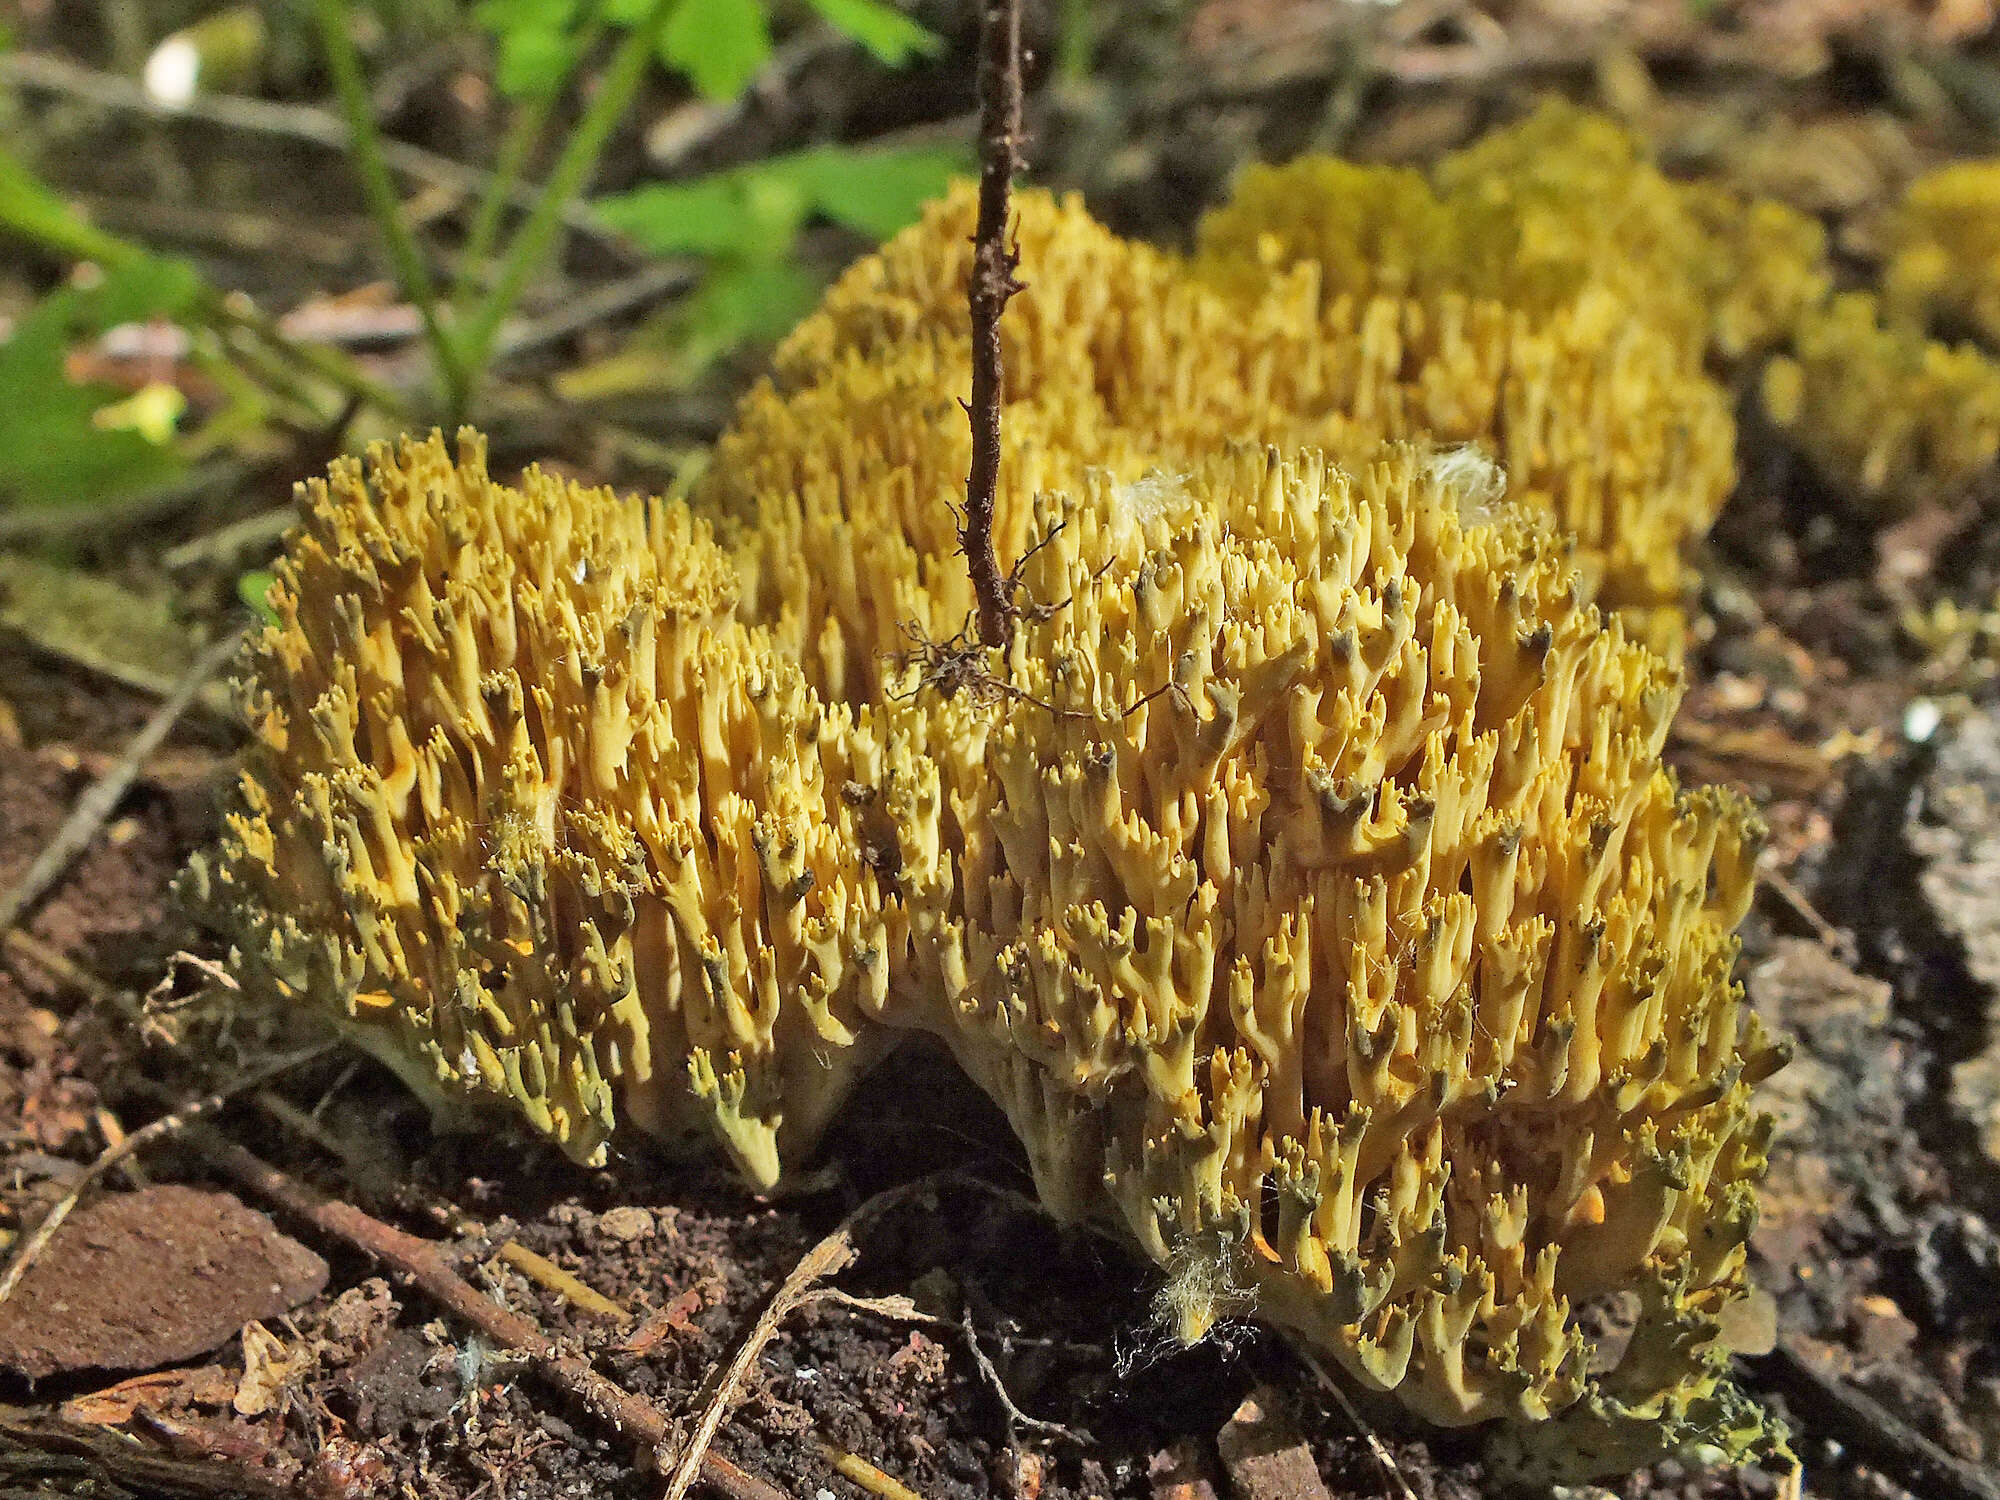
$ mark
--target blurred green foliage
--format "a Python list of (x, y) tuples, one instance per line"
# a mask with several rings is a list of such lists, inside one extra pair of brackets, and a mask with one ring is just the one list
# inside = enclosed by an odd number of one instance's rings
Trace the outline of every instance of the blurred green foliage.
[[(663, 67), (712, 104), (735, 100), (773, 59), (774, 37), (818, 20), (890, 68), (936, 53), (942, 42), (887, 0), (792, 0), (780, 11), (764, 0), (358, 0), (316, 9), (304, 0), (264, 0), (275, 76), (298, 77), (277, 55), (309, 41), (317, 14), (323, 66), (335, 79), (378, 230), (407, 296), (424, 312), (440, 389), (432, 399), (383, 388), (338, 350), (288, 344), (267, 315), (201, 279), (193, 266), (98, 230), (6, 149), (0, 147), (0, 230), (74, 263), (77, 273), (0, 330), (0, 505), (89, 504), (171, 481), (192, 454), (237, 440), (279, 415), (314, 426), (356, 403), (399, 425), (470, 417), (495, 331), (562, 239), (561, 207), (587, 184), (605, 144), (624, 130), (644, 71)], [(643, 325), (622, 354), (641, 388), (683, 388), (744, 344), (776, 338), (818, 298), (825, 271), (800, 256), (801, 232), (817, 219), (875, 241), (903, 227), (952, 174), (972, 166), (970, 148), (819, 145), (689, 179), (650, 183), (593, 202), (599, 220), (649, 254), (700, 258), (705, 268), (691, 291)], [(510, 112), (486, 189), (470, 207), (450, 286), (430, 274), (439, 248), (407, 214), (382, 166), (380, 135), (358, 70), (456, 28), (471, 28), (490, 42), (493, 80)], [(229, 401), (195, 432), (173, 432), (178, 391), (72, 377), (94, 340), (112, 327), (156, 318), (177, 321), (195, 336), (196, 358)], [(216, 7), (172, 4), (157, 12), (161, 35), (184, 34)], [(553, 390), (587, 389), (586, 372), (559, 372)], [(538, 185), (524, 189), (545, 153), (550, 160)]]
[[(579, 60), (595, 24), (624, 28), (644, 23), (651, 8), (646, 0), (481, 0), (473, 8), (474, 19), (494, 36), (498, 47), (497, 84), (512, 97), (527, 97), (560, 83)], [(762, 0), (676, 0), (659, 35), (660, 62), (686, 76), (706, 99), (722, 102), (737, 97), (771, 57), (773, 46), (769, 12)], [(856, 40), (884, 65), (896, 67), (941, 49), (941, 40), (884, 0), (807, 0), (813, 10), (837, 30)]]

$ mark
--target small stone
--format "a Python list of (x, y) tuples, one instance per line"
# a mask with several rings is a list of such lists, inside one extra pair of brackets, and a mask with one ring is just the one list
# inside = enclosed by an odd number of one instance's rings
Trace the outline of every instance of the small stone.
[(1010, 1445), (993, 1459), (994, 1478), (1001, 1490), (1012, 1500), (1037, 1500), (1042, 1491), (1045, 1473), (1045, 1461), (1041, 1455), (1014, 1445)]
[(1261, 1387), (1251, 1394), (1217, 1433), (1217, 1444), (1237, 1500), (1331, 1500), (1304, 1439), (1285, 1411), (1279, 1395), (1272, 1387)]
[(1182, 1438), (1153, 1455), (1148, 1465), (1148, 1479), (1153, 1500), (1217, 1500), (1215, 1489), (1208, 1476), (1200, 1449), (1193, 1439)]
[(604, 1237), (618, 1243), (636, 1243), (652, 1238), (657, 1231), (657, 1222), (649, 1210), (637, 1207), (620, 1207), (609, 1210), (597, 1217), (596, 1228)]

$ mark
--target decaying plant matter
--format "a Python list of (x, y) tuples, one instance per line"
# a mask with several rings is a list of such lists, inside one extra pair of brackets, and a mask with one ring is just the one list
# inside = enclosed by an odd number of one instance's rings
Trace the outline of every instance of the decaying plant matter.
[[(1018, 199), (1027, 284), (1002, 324), (1007, 384), (993, 535), (1025, 601), (1005, 647), (981, 646), (950, 504), (967, 474), (969, 192), (853, 270), (780, 352), (775, 379), (747, 399), (692, 505), (630, 502), (531, 471), (516, 491), (491, 480), (478, 440), (409, 442), (310, 486), (243, 683), (253, 742), (226, 838), (184, 878), (187, 897), (233, 935), (247, 988), (330, 1015), (443, 1108), (501, 1107), (589, 1161), (622, 1120), (670, 1141), (707, 1133), (760, 1185), (802, 1158), (859, 1073), (910, 1033), (936, 1037), (1009, 1114), (1051, 1213), (1113, 1225), (1166, 1271), (1165, 1308), (1183, 1337), (1239, 1311), (1281, 1324), (1434, 1423), (1503, 1422), (1507, 1464), (1537, 1478), (1616, 1472), (1665, 1451), (1737, 1457), (1766, 1439), (1760, 1414), (1725, 1381), (1719, 1319), (1739, 1292), (1769, 1125), (1749, 1096), (1781, 1059), (1730, 979), (1759, 830), (1739, 798), (1679, 787), (1659, 756), (1682, 686), (1673, 662), (1647, 644), (1680, 598), (1679, 545), (1704, 527), (1729, 480), (1729, 417), (1702, 364), (1734, 346), (1710, 319), (1635, 323), (1614, 284), (1539, 303), (1405, 278), (1353, 294), (1332, 252), (1223, 275), (1111, 236), (1071, 203)], [(1616, 1358), (1594, 1346), (1583, 1309), (1611, 1293), (1637, 1294), (1639, 1327)], [(1380, 177), (1392, 195), (1436, 194), (1422, 179)]]

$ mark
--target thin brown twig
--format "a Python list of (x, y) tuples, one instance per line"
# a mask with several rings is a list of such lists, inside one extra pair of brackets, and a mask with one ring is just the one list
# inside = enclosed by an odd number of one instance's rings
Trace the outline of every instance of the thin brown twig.
[[(395, 1272), (501, 1347), (520, 1353), (543, 1379), (572, 1396), (636, 1447), (644, 1467), (655, 1468), (673, 1435), (667, 1419), (656, 1407), (600, 1374), (585, 1361), (565, 1352), (531, 1319), (488, 1298), (456, 1273), (437, 1244), (386, 1224), (295, 1179), (209, 1127), (196, 1127), (187, 1138), (210, 1162), (248, 1190)], [(783, 1492), (708, 1449), (698, 1457), (700, 1477), (729, 1500), (785, 1500)]]
[(234, 652), (243, 635), (237, 631), (211, 644), (201, 653), (126, 748), (119, 761), (85, 792), (62, 824), (13, 889), (0, 896), (0, 933), (10, 928), (53, 885), (72, 861), (87, 847), (141, 773), (144, 762), (151, 757), (204, 686)]
[(92, 1004), (111, 1004), (116, 993), (108, 983), (72, 959), (59, 948), (37, 937), (26, 929), (17, 926), (0, 933), (0, 943), (8, 952), (33, 964), (59, 983), (79, 993)]
[[(194, 121), (220, 128), (299, 141), (345, 153), (348, 143), (347, 127), (337, 114), (315, 106), (228, 95), (199, 94), (181, 104), (167, 104), (152, 97), (139, 82), (83, 66), (49, 54), (19, 50), (0, 56), (0, 83), (78, 99), (106, 110), (131, 113), (161, 122)], [(473, 197), (483, 191), (492, 178), (489, 172), (401, 141), (384, 140), (382, 157), (396, 170)], [(623, 247), (583, 201), (564, 205), (563, 218), (570, 227), (616, 248)], [(511, 189), (509, 199), (517, 206), (531, 209), (538, 197), (538, 184), (524, 182)]]
[(191, 1127), (203, 1116), (218, 1111), (240, 1092), (260, 1087), (285, 1071), (325, 1054), (335, 1044), (328, 1042), (279, 1058), (230, 1086), (181, 1107), (107, 1145), (19, 1247), (0, 1279), (0, 1304), (8, 1299), (89, 1188), (140, 1148)]
[(1416, 1500), (1415, 1493), (1392, 1455), (1373, 1429), (1362, 1417), (1345, 1391), (1313, 1353), (1295, 1342), (1294, 1349), (1315, 1376), (1321, 1387), (1331, 1395), (1349, 1421), (1365, 1441), (1377, 1463), (1405, 1500)]
[(1791, 878), (1774, 864), (1766, 864), (1759, 871), (1762, 882), (1796, 915), (1810, 928), (1819, 942), (1841, 963), (1851, 966), (1858, 962), (1858, 950), (1852, 937), (1834, 926), (1815, 906)]
[(969, 1303), (962, 1310), (960, 1330), (982, 1376), (1002, 1407), (1010, 1429), (1020, 1427), (1048, 1438), (1057, 1438), (1080, 1445), (1088, 1441), (1088, 1435), (1060, 1423), (1028, 1415), (1014, 1402), (993, 1362), (980, 1341)]
[(1001, 450), (1001, 409), (1004, 387), (1000, 320), (1010, 297), (1022, 287), (1014, 275), (1019, 263), (1018, 248), (1007, 243), (1011, 180), (1021, 169), (1021, 0), (987, 0), (982, 9), (981, 98), (981, 182), (968, 295), (972, 335), (972, 397), (965, 407), (971, 424), (972, 455), (960, 541), (978, 603), (979, 639), (986, 648), (1005, 647), (1011, 636), (1015, 609), (996, 557), (993, 534)]
[[(832, 1306), (894, 1322), (907, 1323), (955, 1334), (963, 1334), (963, 1326), (951, 1318), (923, 1311), (907, 1296), (860, 1297), (838, 1288), (822, 1287), (813, 1292), (809, 1299), (812, 1303)], [(1057, 1348), (1074, 1353), (1102, 1356), (1106, 1351), (1103, 1345), (1071, 1339), (1010, 1334), (1007, 1340), (1012, 1347)]]
[(852, 1236), (856, 1217), (851, 1216), (807, 1252), (786, 1277), (727, 1366), (723, 1368), (692, 1433), (679, 1455), (665, 1492), (665, 1500), (681, 1500), (703, 1462), (716, 1431), (729, 1414), (744, 1377), (776, 1333), (785, 1316), (809, 1294), (817, 1282), (841, 1269), (855, 1257)]

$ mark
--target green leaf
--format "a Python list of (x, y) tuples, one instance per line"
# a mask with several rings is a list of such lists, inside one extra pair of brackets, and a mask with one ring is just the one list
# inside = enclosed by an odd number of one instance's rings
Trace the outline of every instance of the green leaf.
[(90, 330), (99, 331), (121, 323), (136, 322), (155, 317), (179, 317), (192, 308), (202, 288), (201, 276), (192, 264), (183, 260), (149, 255), (122, 265), (89, 290), (79, 290), (80, 318)]
[(4, 149), (0, 149), (0, 226), (61, 254), (111, 265), (143, 253), (91, 225)]
[(566, 77), (565, 61), (573, 61), (575, 9), (574, 0), (484, 0), (472, 9), (475, 23), (493, 34), (499, 47), (495, 81), (507, 97), (518, 98), (542, 92), (542, 80)]
[(238, 597), (256, 614), (263, 623), (273, 625), (278, 623), (278, 615), (269, 602), (268, 595), (276, 580), (274, 574), (268, 570), (253, 570), (240, 575), (237, 585)]
[(95, 288), (66, 287), (48, 296), (24, 317), (0, 348), (0, 499), (33, 506), (84, 503), (159, 483), (178, 470), (182, 463), (175, 450), (128, 426), (107, 425), (101, 417), (127, 394), (109, 386), (70, 381), (64, 365), (72, 343), (112, 325), (183, 310), (200, 285), (192, 269), (181, 262), (145, 256), (107, 274)]
[(824, 280), (792, 261), (722, 263), (708, 275), (681, 311), (686, 351), (695, 354), (703, 365), (747, 342), (776, 339), (788, 331), (815, 306), (824, 289)]
[(35, 507), (85, 503), (162, 481), (179, 465), (174, 452), (129, 429), (101, 429), (95, 421), (97, 412), (117, 399), (120, 393), (107, 387), (70, 382), (63, 364), (80, 320), (81, 294), (66, 289), (49, 297), (17, 325), (12, 337), (0, 349), (0, 499)]
[(797, 183), (757, 166), (722, 172), (681, 182), (648, 184), (627, 193), (597, 200), (593, 207), (606, 224), (632, 237), (643, 249), (655, 254), (699, 254), (753, 261), (783, 260), (813, 205)]
[(952, 177), (972, 169), (974, 162), (970, 149), (954, 146), (893, 149), (856, 149), (827, 146), (814, 148), (769, 164), (792, 175), (819, 213), (839, 224), (880, 241), (915, 221), (924, 203), (940, 195)]
[(579, 8), (575, 0), (483, 0), (473, 11), (475, 22), (495, 35), (500, 48), (495, 80), (502, 92), (513, 99), (544, 93), (566, 79), (577, 61)]
[(798, 230), (814, 212), (874, 239), (886, 238), (915, 220), (923, 204), (941, 193), (952, 176), (974, 166), (970, 150), (957, 147), (913, 147), (896, 151), (823, 146), (686, 181), (650, 184), (596, 201), (592, 209), (608, 224), (653, 254), (696, 254), (772, 263), (790, 254)]
[(679, 0), (661, 32), (661, 53), (666, 64), (688, 75), (699, 93), (714, 102), (736, 99), (771, 55), (772, 44), (763, 0)]
[(933, 57), (943, 48), (943, 40), (883, 0), (809, 0), (811, 7), (836, 29), (858, 42), (879, 61), (891, 67), (900, 67), (914, 57)]

